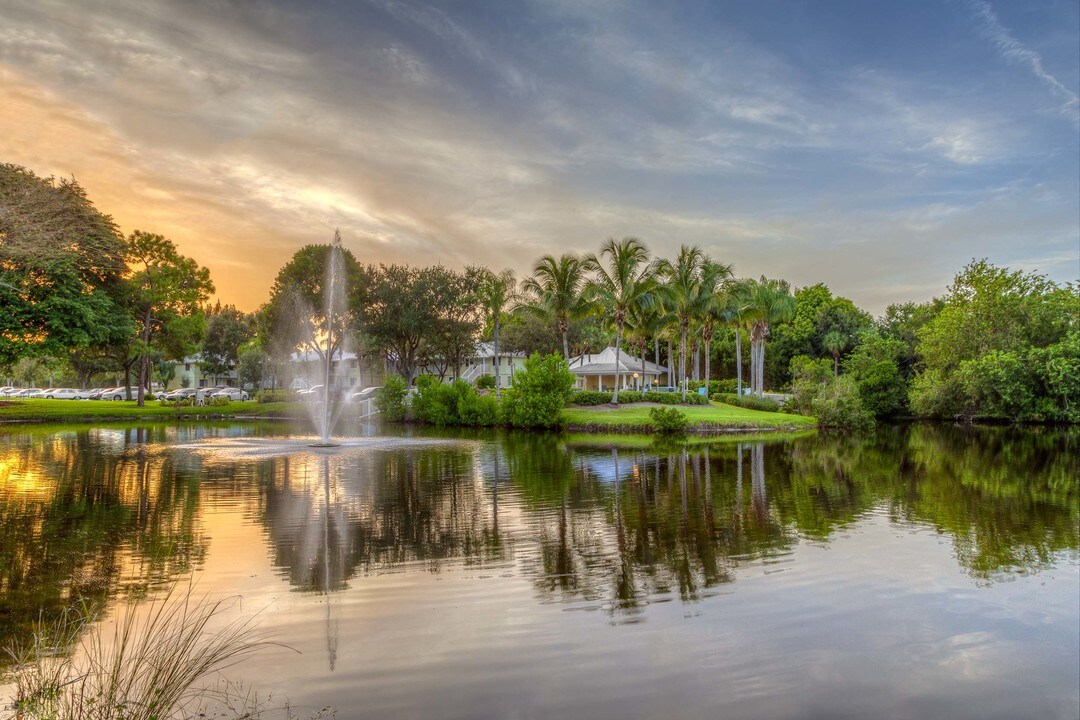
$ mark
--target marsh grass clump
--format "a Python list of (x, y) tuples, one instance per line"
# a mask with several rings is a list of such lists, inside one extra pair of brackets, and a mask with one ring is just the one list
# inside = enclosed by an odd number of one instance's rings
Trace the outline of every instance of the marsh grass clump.
[(6, 648), (14, 664), (9, 674), (15, 693), (12, 717), (22, 720), (165, 720), (195, 716), (216, 691), (204, 684), (210, 677), (271, 644), (255, 627), (256, 615), (218, 625), (216, 618), (237, 603), (237, 598), (214, 599), (206, 595), (195, 597), (190, 586), (185, 593), (171, 592), (143, 607), (127, 604), (110, 631), (85, 606), (69, 609), (51, 621), (39, 621), (27, 641)]

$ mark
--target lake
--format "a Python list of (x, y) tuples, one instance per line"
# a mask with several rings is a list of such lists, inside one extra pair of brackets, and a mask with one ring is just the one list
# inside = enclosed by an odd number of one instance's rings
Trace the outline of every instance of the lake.
[(25, 637), (38, 617), (82, 601), (108, 621), (127, 603), (145, 602), (194, 577), (198, 591), (243, 598), (230, 613), (259, 614), (258, 625), (280, 643), (229, 670), (229, 677), (291, 702), (300, 718), (332, 705), (340, 718), (1075, 718), (1080, 714), (1080, 436), (1077, 429), (905, 425), (884, 427), (870, 436), (728, 437), (683, 447), (617, 438), (523, 433), (380, 435), (374, 426), (349, 427), (344, 447), (326, 451), (305, 446), (312, 439), (281, 424), (206, 423), (193, 425), (21, 426), (0, 429), (0, 644)]

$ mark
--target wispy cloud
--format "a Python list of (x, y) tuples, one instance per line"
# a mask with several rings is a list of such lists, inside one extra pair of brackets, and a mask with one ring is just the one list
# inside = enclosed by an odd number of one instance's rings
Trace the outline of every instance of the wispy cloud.
[(979, 24), (981, 34), (992, 42), (1002, 57), (1011, 62), (1028, 67), (1034, 76), (1047, 86), (1053, 95), (1063, 102), (1058, 111), (1061, 115), (1069, 119), (1075, 127), (1080, 128), (1080, 98), (1045, 69), (1042, 57), (1019, 41), (1001, 22), (990, 5), (982, 0), (966, 0), (965, 4), (971, 10)]

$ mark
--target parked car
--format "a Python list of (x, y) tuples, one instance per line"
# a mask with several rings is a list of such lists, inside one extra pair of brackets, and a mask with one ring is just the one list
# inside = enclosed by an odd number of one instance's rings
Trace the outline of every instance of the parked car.
[(246, 401), (250, 400), (250, 395), (245, 391), (239, 388), (231, 387), (226, 387), (211, 394), (210, 397), (214, 399), (225, 398), (231, 401)]
[[(122, 386), (120, 387), (112, 388), (108, 389), (102, 393), (101, 398), (103, 400), (108, 400), (117, 401), (126, 400), (128, 396), (127, 387)], [(137, 388), (131, 388), (131, 397), (134, 398), (137, 394)]]
[(71, 388), (53, 388), (45, 391), (44, 397), (48, 399), (68, 399), (75, 400), (86, 399), (90, 391)]
[(45, 392), (52, 389), (41, 388), (43, 389), (28, 389), (23, 397), (26, 399), (41, 399), (45, 398)]
[(379, 388), (376, 386), (365, 388), (357, 392), (350, 394), (348, 397), (349, 402), (360, 402), (368, 400), (374, 397)]
[(325, 386), (320, 384), (297, 392), (297, 397), (301, 402), (314, 401), (320, 401), (324, 400), (326, 395)]
[(32, 392), (36, 392), (36, 389), (19, 389), (7, 396), (10, 398), (15, 399), (26, 399), (27, 395)]
[(207, 388), (182, 388), (168, 393), (168, 400), (173, 401), (184, 400), (192, 398), (198, 399), (207, 397), (211, 389)]
[(4, 387), (0, 387), (0, 397), (4, 397), (13, 393), (18, 389), (10, 386), (6, 386)]

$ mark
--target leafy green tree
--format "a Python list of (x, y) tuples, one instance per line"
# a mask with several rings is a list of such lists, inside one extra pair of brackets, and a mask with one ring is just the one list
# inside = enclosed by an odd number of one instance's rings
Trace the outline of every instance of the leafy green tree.
[(938, 417), (989, 417), (1016, 420), (1056, 417), (1058, 411), (1046, 385), (1039, 382), (1041, 370), (1037, 363), (1044, 358), (1043, 349), (1060, 344), (1080, 325), (1080, 287), (1073, 285), (1061, 287), (1041, 275), (999, 268), (982, 260), (969, 263), (956, 277), (941, 305), (941, 310), (918, 331), (918, 349), (924, 365), (912, 384), (911, 405), (917, 414)]
[(863, 407), (877, 417), (885, 417), (897, 414), (904, 409), (907, 403), (908, 383), (901, 375), (899, 361), (905, 350), (903, 342), (894, 338), (884, 336), (875, 331), (869, 331), (863, 335), (862, 341), (856, 349), (844, 362), (844, 373), (855, 381), (862, 399)]
[(33, 172), (15, 165), (0, 164), (0, 308), (0, 361), (9, 362), (30, 354), (58, 356), (68, 353), (91, 352), (131, 335), (135, 328), (124, 306), (121, 287), (124, 270), (124, 240), (112, 219), (98, 211), (76, 181), (37, 177)]
[(141, 359), (137, 399), (140, 407), (144, 405), (144, 394), (150, 378), (150, 362), (155, 345), (166, 359), (180, 359), (196, 347), (204, 329), (202, 306), (214, 290), (208, 270), (192, 259), (180, 255), (173, 243), (162, 236), (135, 230), (129, 238), (126, 251), (126, 261), (131, 271), (129, 279), (132, 309), (140, 329), (135, 354)]
[(254, 330), (248, 316), (232, 306), (223, 306), (218, 305), (206, 314), (207, 319), (205, 336), (203, 340), (201, 353), (202, 357), (201, 365), (203, 372), (215, 377), (228, 373), (230, 369), (235, 368), (239, 360), (240, 347), (254, 336)]
[[(585, 290), (586, 299), (610, 313), (610, 319), (616, 330), (615, 349), (621, 349), (623, 334), (628, 314), (634, 305), (646, 302), (653, 291), (655, 270), (648, 262), (648, 250), (644, 243), (636, 238), (629, 237), (617, 242), (610, 238), (602, 246), (601, 256), (607, 260), (607, 268), (595, 254), (587, 255), (584, 262), (587, 270), (594, 273)], [(619, 363), (615, 366), (615, 387), (611, 403), (617, 404), (620, 379)]]
[(253, 339), (244, 344), (239, 350), (238, 354), (237, 369), (238, 379), (242, 387), (251, 387), (255, 389), (261, 389), (266, 369), (268, 358), (259, 339)]
[(286, 357), (296, 351), (312, 353), (324, 367), (349, 339), (354, 339), (359, 331), (362, 311), (365, 306), (370, 283), (369, 275), (349, 250), (341, 246), (340, 233), (336, 232), (333, 243), (325, 245), (308, 245), (297, 251), (276, 277), (262, 322), (265, 335), (271, 336), (268, 345)]
[(503, 396), (503, 411), (506, 421), (515, 427), (536, 428), (547, 428), (559, 426), (562, 421), (562, 410), (569, 398), (576, 378), (570, 371), (565, 359), (554, 353), (543, 358), (538, 354), (533, 354), (526, 361), (523, 369), (515, 373), (512, 382), (512, 390)]
[(375, 392), (375, 404), (385, 420), (392, 422), (402, 422), (406, 417), (408, 408), (407, 401), (407, 396), (409, 388), (409, 381), (397, 374), (391, 374), (385, 378), (384, 384)]
[(583, 293), (587, 280), (587, 267), (583, 259), (574, 254), (566, 253), (557, 260), (551, 255), (545, 255), (534, 265), (533, 274), (522, 282), (522, 290), (525, 296), (520, 306), (524, 310), (549, 319), (557, 325), (562, 341), (562, 349), (565, 360), (570, 360), (569, 335), (571, 322), (584, 316), (589, 308)]
[(884, 316), (878, 321), (877, 326), (882, 336), (894, 339), (903, 343), (903, 351), (897, 359), (901, 376), (908, 382), (913, 379), (917, 371), (922, 369), (922, 359), (917, 350), (919, 341), (918, 335), (923, 326), (936, 317), (944, 305), (944, 299), (936, 298), (928, 302), (896, 304), (889, 305)]
[(840, 355), (848, 346), (849, 342), (849, 338), (840, 332), (834, 330), (827, 333), (822, 339), (822, 345), (826, 351), (832, 355), (834, 363), (834, 376), (839, 376), (839, 359)]

